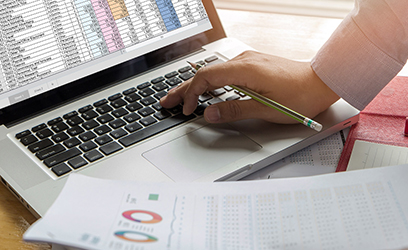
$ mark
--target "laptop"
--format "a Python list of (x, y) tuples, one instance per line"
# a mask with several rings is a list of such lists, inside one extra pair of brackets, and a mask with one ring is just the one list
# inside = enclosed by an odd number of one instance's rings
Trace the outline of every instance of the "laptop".
[(102, 178), (151, 182), (186, 182), (238, 180), (274, 162), (357, 122), (359, 112), (341, 99), (315, 118), (324, 128), (319, 133), (303, 125), (278, 125), (259, 120), (246, 120), (227, 124), (209, 125), (201, 116), (206, 106), (222, 101), (250, 98), (227, 87), (202, 95), (197, 109), (192, 116), (181, 115), (181, 105), (165, 111), (158, 101), (170, 89), (194, 76), (195, 70), (188, 66), (187, 61), (209, 65), (224, 62), (251, 48), (241, 42), (226, 37), (212, 1), (206, 0), (158, 1), (88, 1), (52, 2), (35, 5), (28, 3), (7, 5), (2, 13), (9, 20), (2, 30), (0, 89), (0, 179), (34, 215), (42, 216), (57, 197), (69, 175), (75, 173)]

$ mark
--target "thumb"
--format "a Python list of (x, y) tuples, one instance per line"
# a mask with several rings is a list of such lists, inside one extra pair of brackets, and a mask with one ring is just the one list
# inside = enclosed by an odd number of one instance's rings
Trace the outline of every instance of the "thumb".
[(255, 118), (264, 118), (261, 113), (265, 112), (265, 106), (253, 100), (235, 100), (233, 101), (226, 101), (211, 105), (205, 109), (204, 116), (205, 120), (210, 123), (223, 123), (246, 119)]

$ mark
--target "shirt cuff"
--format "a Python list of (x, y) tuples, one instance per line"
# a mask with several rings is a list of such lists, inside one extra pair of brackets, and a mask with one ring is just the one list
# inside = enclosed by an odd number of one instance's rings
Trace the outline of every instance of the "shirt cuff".
[(329, 39), (318, 52), (316, 56), (312, 59), (312, 68), (322, 81), (338, 95), (357, 109), (361, 110), (365, 108), (369, 103), (398, 73), (404, 65), (397, 61), (377, 47), (374, 43), (367, 38), (355, 22), (351, 15), (348, 15)]

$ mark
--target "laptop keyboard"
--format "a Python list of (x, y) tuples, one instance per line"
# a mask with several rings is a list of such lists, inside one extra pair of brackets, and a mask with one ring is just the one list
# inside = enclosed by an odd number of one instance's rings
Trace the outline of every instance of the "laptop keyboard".
[[(223, 101), (218, 96), (233, 90), (227, 86), (199, 96), (199, 104), (193, 115), (186, 116), (182, 115), (182, 105), (169, 109), (162, 108), (159, 102), (160, 98), (166, 95), (168, 90), (193, 77), (196, 72), (189, 65), (178, 70), (156, 78), (148, 82), (143, 83), (71, 112), (16, 134), (15, 137), (33, 154), (58, 177), (59, 177), (97, 161), (122, 150), (159, 133), (202, 115), (205, 108), (209, 105)], [(213, 63), (219, 60), (215, 55), (197, 63), (204, 64)], [(242, 93), (234, 93), (227, 100), (243, 98)]]

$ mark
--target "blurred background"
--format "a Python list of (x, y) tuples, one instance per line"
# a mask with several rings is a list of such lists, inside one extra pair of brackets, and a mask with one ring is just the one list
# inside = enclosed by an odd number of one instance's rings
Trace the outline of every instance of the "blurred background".
[(353, 8), (354, 0), (213, 0), (217, 8), (236, 10), (247, 10), (263, 12), (278, 13), (312, 16), (340, 18), (344, 18), (347, 14)]

